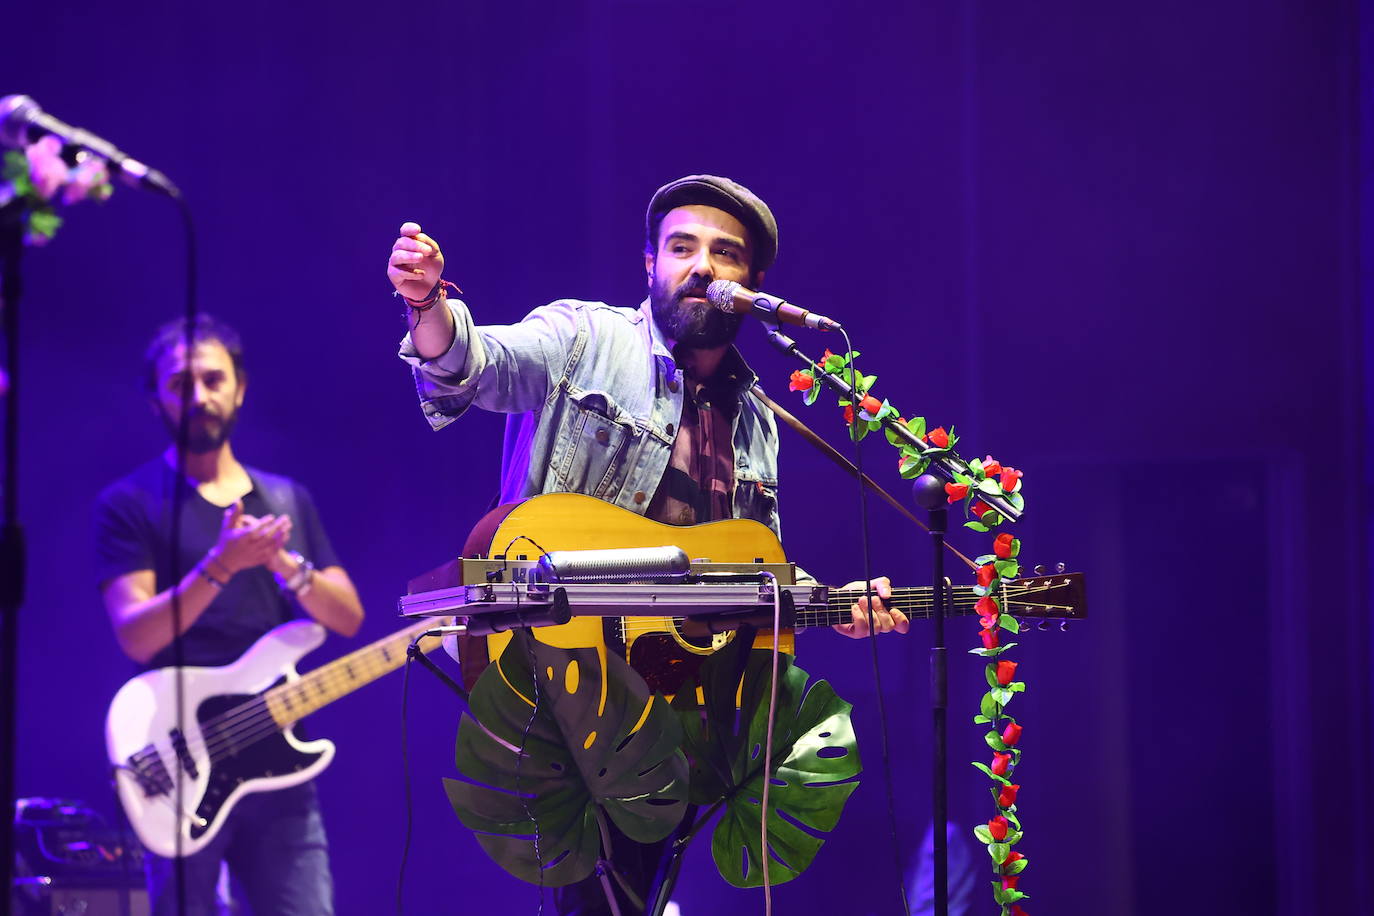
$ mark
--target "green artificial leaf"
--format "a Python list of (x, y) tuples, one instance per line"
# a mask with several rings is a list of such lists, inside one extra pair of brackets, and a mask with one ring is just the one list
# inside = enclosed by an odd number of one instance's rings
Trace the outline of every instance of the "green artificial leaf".
[(1020, 625), (1016, 618), (1010, 614), (1002, 614), (999, 618), (999, 624), (1001, 628), (1013, 633), (1020, 633)]
[(985, 523), (991, 527), (994, 527), (1003, 523), (1005, 520), (1000, 514), (995, 511), (984, 512), (982, 517)]
[[(1013, 493), (1007, 497), (1011, 505), (1018, 510), (1023, 510), (1024, 506), (1024, 499), (1019, 491), (1019, 485), (1018, 487), (1018, 492)], [(1018, 481), (1018, 486), (1020, 482)]]
[(1000, 866), (1006, 859), (1010, 851), (1010, 847), (1005, 843), (993, 843), (988, 846), (989, 854), (995, 863)]
[(885, 437), (889, 443), (895, 447), (900, 447), (903, 445), (904, 441), (898, 434), (889, 428), (884, 430)]
[(994, 697), (989, 693), (985, 693), (980, 702), (980, 713), (989, 720), (995, 720), (1000, 714), (1001, 710)]
[(826, 372), (837, 373), (844, 369), (847, 365), (848, 359), (844, 356), (832, 354), (823, 361), (821, 365)]
[(865, 376), (861, 375), (862, 387), (864, 391), (869, 391), (876, 383), (878, 377), (875, 375), (871, 375)]
[(995, 669), (995, 665), (990, 664), (985, 667), (985, 678), (990, 688), (995, 691), (1001, 686), (996, 678)]
[(926, 422), (924, 417), (915, 417), (907, 420), (907, 428), (918, 438), (924, 437), (926, 430)]
[(1000, 880), (995, 880), (991, 882), (993, 889), (993, 894), (995, 902), (1004, 906), (1003, 912), (1006, 912), (1005, 906), (1006, 902), (1006, 891), (1002, 886)]
[(995, 497), (1000, 496), (1002, 491), (1000, 487), (996, 481), (989, 479), (985, 479), (979, 483), (977, 488), (981, 493)]
[(991, 692), (995, 700), (1003, 707), (1007, 706), (1014, 695), (1012, 690), (1008, 688), (996, 687)]
[(1006, 840), (1009, 845), (1014, 845), (1022, 839), (1023, 833), (1019, 829), (1008, 833)]
[(1018, 557), (1020, 550), (1020, 540), (1016, 538), (1013, 538), (1010, 549), (1010, 557)]
[(870, 426), (866, 423), (861, 423), (854, 425), (847, 425), (848, 432), (852, 441), (860, 441), (868, 435), (870, 431)]
[(1004, 873), (1008, 875), (1016, 875), (1021, 873), (1027, 866), (1028, 862), (1028, 858), (1021, 858), (1012, 863), (1004, 869)]
[(6, 184), (16, 185), (22, 180), (27, 182), (29, 174), (29, 163), (24, 152), (17, 150), (9, 150), (4, 154), (3, 163), (3, 178)]
[[(764, 761), (772, 656), (765, 650), (750, 651), (750, 640), (737, 639), (707, 659), (694, 680), (676, 694), (673, 704), (684, 730), (684, 748), (692, 762), (691, 802), (700, 806), (722, 804), (723, 811), (712, 835), (712, 856), (721, 875), (735, 887), (762, 886), (760, 838)], [(780, 657), (768, 834), (771, 884), (781, 884), (797, 876), (811, 864), (824, 841), (814, 833), (832, 831), (856, 785), (861, 763), (850, 715), (852, 707), (824, 680), (808, 685), (808, 672), (795, 666), (790, 655)], [(703, 704), (698, 706), (696, 684), (701, 684)]]
[(968, 465), (973, 474), (976, 479), (980, 480), (985, 477), (981, 460), (975, 458), (969, 461)]
[(995, 561), (994, 567), (999, 577), (1006, 579), (1015, 579), (1019, 572), (1019, 565), (1016, 561), (1008, 559)]
[(973, 717), (974, 724), (984, 724), (989, 723), (993, 720), (983, 715), (980, 714)]
[(975, 558), (975, 563), (980, 566), (984, 565), (997, 559), (996, 554), (987, 554), (981, 555)]
[(1003, 785), (1009, 785), (1011, 781), (1002, 776), (992, 773), (989, 766), (976, 761), (971, 763), (975, 768), (981, 771), (991, 779)]
[(62, 223), (62, 219), (48, 206), (36, 207), (28, 214), (28, 228), (30, 233), (50, 240), (54, 237), (57, 230)]
[[(652, 695), (643, 680), (618, 656), (593, 649), (560, 649), (533, 639), (528, 630), (517, 630), (507, 649), (478, 679), (458, 731), (456, 762), (463, 779), (445, 779), (445, 788), (454, 810), (492, 859), (517, 878), (546, 886), (564, 886), (590, 876), (601, 853), (598, 811), (635, 842), (651, 843), (668, 835), (683, 817), (688, 793), (688, 765), (681, 749), (681, 724), (661, 695)], [(537, 697), (531, 666), (538, 675)]]
[(986, 532), (990, 530), (988, 526), (978, 521), (968, 521), (964, 523), (964, 527), (981, 532)]
[(985, 734), (985, 741), (989, 747), (998, 752), (1004, 752), (1008, 750), (1008, 746), (1003, 742), (1000, 736), (994, 729)]
[(994, 842), (987, 824), (981, 824), (974, 827), (973, 830), (976, 837), (981, 843), (988, 844)]
[(1023, 693), (1025, 690), (1025, 682), (1016, 681), (1008, 685), (1011, 691), (1017, 693)]
[(1025, 899), (1029, 896), (1017, 888), (1007, 889), (1004, 893), (1004, 902), (1008, 904), (1013, 904)]
[(823, 386), (818, 382), (804, 393), (804, 404), (807, 406), (813, 405), (818, 398)]

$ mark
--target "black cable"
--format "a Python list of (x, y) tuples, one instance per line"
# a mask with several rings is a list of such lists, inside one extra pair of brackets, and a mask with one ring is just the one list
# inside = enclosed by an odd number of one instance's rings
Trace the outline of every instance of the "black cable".
[(851, 399), (851, 434), (855, 448), (855, 467), (858, 472), (860, 523), (860, 538), (867, 604), (869, 632), (868, 639), (872, 649), (872, 665), (880, 725), (882, 771), (887, 798), (890, 838), (899, 885), (899, 895), (903, 913), (909, 916), (910, 910), (905, 891), (904, 869), (900, 854), (894, 786), (889, 750), (889, 737), (881, 679), (879, 654), (873, 610), (872, 574), (867, 509), (867, 490), (863, 482), (862, 461), (862, 444), (858, 436), (860, 403), (858, 383), (860, 376), (853, 359), (854, 350), (846, 331), (841, 327), (839, 331), (845, 342), (846, 353), (851, 354), (849, 364), (850, 380), (854, 395)]
[(411, 772), (408, 748), (408, 727), (407, 723), (408, 683), (413, 657), (407, 652), (407, 659), (403, 669), (401, 716), (401, 747), (403, 778), (403, 793), (405, 814), (403, 842), (397, 877), (396, 894), (396, 916), (403, 916), (403, 896), (404, 878), (411, 841), (413, 822), (413, 812)]
[[(171, 603), (173, 663), (175, 667), (174, 690), (177, 728), (182, 735), (186, 734), (184, 669), (185, 663), (179, 584), (184, 573), (180, 568), (181, 512), (187, 497), (186, 460), (189, 449), (190, 407), (194, 383), (192, 364), (197, 306), (196, 298), (197, 276), (196, 242), (191, 212), (183, 197), (179, 193), (174, 196), (182, 220), (186, 243), (185, 333), (184, 338), (186, 370), (182, 375), (180, 397), (181, 411), (177, 430), (175, 479), (172, 498), (170, 540)], [(175, 829), (174, 870), (178, 913), (185, 916), (187, 908), (181, 821), (185, 808), (183, 800), (185, 775), (184, 770), (175, 782)]]

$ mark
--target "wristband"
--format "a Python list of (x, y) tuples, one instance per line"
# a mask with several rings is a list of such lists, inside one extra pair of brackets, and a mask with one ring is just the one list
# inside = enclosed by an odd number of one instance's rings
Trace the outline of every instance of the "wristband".
[(211, 585), (218, 591), (222, 591), (227, 584), (218, 580), (211, 575), (203, 562), (195, 567), (195, 570), (199, 576)]
[(461, 293), (461, 289), (454, 284), (441, 278), (436, 283), (427, 296), (420, 300), (413, 300), (397, 291), (393, 291), (393, 296), (402, 298), (412, 310), (419, 312), (427, 311), (435, 305), (442, 297), (444, 290), (451, 288)]
[(313, 585), (314, 565), (298, 552), (292, 551), (287, 554), (297, 565), (296, 570), (287, 578), (278, 577), (279, 584), (283, 591), (289, 591), (299, 598), (308, 593)]

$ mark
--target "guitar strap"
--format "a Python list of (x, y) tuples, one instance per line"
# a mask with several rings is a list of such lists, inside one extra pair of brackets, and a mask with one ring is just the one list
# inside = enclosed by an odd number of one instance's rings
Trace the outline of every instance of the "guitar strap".
[[(780, 419), (826, 456), (852, 476), (862, 481), (863, 485), (876, 494), (911, 522), (929, 532), (929, 527), (913, 514), (899, 501), (866, 474), (861, 472), (855, 465), (797, 418), (766, 395), (756, 383), (750, 391)], [(979, 568), (975, 562), (945, 541), (945, 546), (971, 569)]]

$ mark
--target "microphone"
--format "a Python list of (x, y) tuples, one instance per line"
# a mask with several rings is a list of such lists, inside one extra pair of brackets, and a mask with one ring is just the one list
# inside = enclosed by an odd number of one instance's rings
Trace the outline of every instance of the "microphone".
[(721, 310), (734, 314), (742, 314), (752, 311), (775, 322), (782, 322), (827, 331), (841, 329), (841, 324), (827, 317), (790, 304), (780, 298), (746, 289), (735, 281), (715, 280), (707, 288), (707, 299)]
[(80, 147), (108, 161), (118, 172), (123, 181), (131, 186), (147, 188), (174, 198), (180, 197), (180, 192), (166, 176), (124, 153), (109, 142), (83, 129), (69, 125), (43, 112), (33, 99), (24, 95), (11, 95), (0, 98), (0, 146), (21, 148), (34, 142), (45, 134), (55, 135), (66, 145)]

